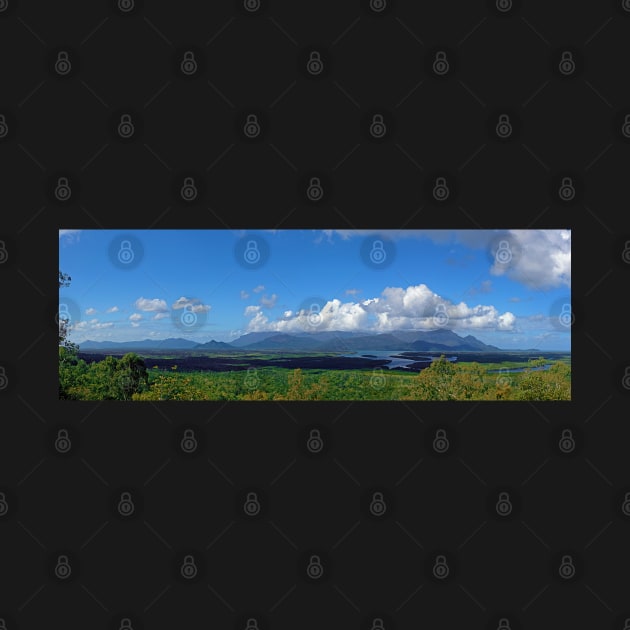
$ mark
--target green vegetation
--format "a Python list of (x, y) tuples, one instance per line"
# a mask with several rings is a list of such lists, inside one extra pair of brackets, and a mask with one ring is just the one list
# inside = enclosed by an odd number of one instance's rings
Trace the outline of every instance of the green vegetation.
[[(68, 321), (59, 317), (59, 399), (96, 400), (131, 400), (133, 396), (148, 389), (148, 374), (143, 359), (134, 353), (129, 353), (120, 359), (110, 356), (101, 361), (88, 364), (77, 356), (78, 346), (67, 339), (68, 331)], [(72, 278), (59, 270), (59, 288), (69, 286)]]
[(486, 367), (476, 363), (461, 364), (453, 363), (442, 357), (418, 373), (381, 370), (340, 370), (290, 369), (274, 367), (220, 372), (209, 371), (179, 372), (175, 369), (146, 368), (142, 359), (132, 352), (119, 359), (111, 356), (91, 364), (68, 357), (65, 350), (60, 347), (60, 397), (65, 399), (155, 401), (172, 400), (472, 400), (571, 400), (571, 367), (563, 361), (557, 361), (547, 370), (532, 369), (547, 363), (547, 359), (532, 360), (522, 373), (489, 373)]

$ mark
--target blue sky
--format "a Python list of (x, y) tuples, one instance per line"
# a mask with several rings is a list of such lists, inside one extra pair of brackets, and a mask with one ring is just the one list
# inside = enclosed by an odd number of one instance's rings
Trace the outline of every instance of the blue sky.
[[(295, 334), (326, 330), (369, 330), (373, 332), (444, 327), (504, 348), (535, 348), (550, 350), (570, 350), (570, 328), (561, 315), (570, 309), (571, 283), (571, 230), (291, 230), (263, 231), (201, 230), (65, 230), (59, 230), (59, 269), (72, 277), (71, 286), (60, 290), (60, 304), (65, 304), (71, 320), (71, 339), (79, 344), (86, 340), (139, 340), (150, 338), (182, 337), (203, 342), (213, 339), (227, 342), (247, 332), (271, 330)], [(316, 311), (316, 319), (307, 318)]]

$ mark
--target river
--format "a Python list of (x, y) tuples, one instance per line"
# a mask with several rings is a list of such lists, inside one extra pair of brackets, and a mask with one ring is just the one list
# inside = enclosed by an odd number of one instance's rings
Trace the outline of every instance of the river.
[[(385, 367), (389, 369), (404, 367), (422, 361), (432, 361), (437, 360), (440, 356), (418, 356), (411, 359), (403, 358), (397, 355), (404, 351), (372, 350), (363, 350), (344, 355), (342, 356), (351, 358), (360, 357), (378, 359), (388, 359), (391, 361)], [(457, 356), (448, 357), (448, 361), (457, 361)]]

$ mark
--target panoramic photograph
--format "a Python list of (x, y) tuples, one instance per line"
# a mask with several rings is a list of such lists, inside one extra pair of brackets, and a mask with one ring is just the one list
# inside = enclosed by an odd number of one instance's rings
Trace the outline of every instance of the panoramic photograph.
[(236, 401), (394, 401), (518, 401), (571, 400), (571, 229), (427, 230), (148, 230), (60, 229), (59, 234), (59, 301), (56, 315), (59, 331), (59, 398), (63, 400), (180, 401), (209, 400)]

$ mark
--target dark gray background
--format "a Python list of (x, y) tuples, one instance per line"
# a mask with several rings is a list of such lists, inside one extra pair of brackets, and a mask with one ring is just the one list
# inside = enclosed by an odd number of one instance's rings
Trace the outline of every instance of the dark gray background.
[[(621, 509), (630, 486), (625, 369), (630, 362), (624, 302), (630, 269), (621, 256), (630, 237), (628, 214), (630, 140), (622, 130), (629, 107), (630, 2), (516, 0), (505, 14), (491, 1), (385, 1), (384, 7), (366, 2), (263, 0), (253, 13), (236, 1), (137, 2), (127, 13), (114, 2), (0, 0), (0, 111), (6, 126), (0, 138), (0, 235), (7, 257), (0, 265), (3, 299), (0, 410), (0, 617), (7, 628), (126, 628), (199, 628), (280, 628), (379, 628), (449, 628), (622, 628), (629, 617), (630, 518)], [(568, 403), (295, 403), (65, 404), (57, 400), (55, 329), (58, 228), (573, 228), (573, 400)], [(177, 445), (185, 427), (194, 427), (200, 444), (194, 455), (184, 456)], [(326, 448), (317, 456), (304, 448), (310, 427), (320, 427)], [(442, 204), (430, 194), (436, 176), (446, 177), (452, 195)], [(509, 491), (515, 511), (506, 519), (493, 508), (500, 491)], [(441, 457), (432, 450), (433, 434), (445, 427), (452, 447)], [(312, 554), (321, 557), (324, 576), (310, 583), (304, 570)], [(367, 509), (374, 491), (383, 492), (388, 510), (377, 519)], [(189, 204), (178, 194), (185, 177), (194, 177), (199, 197)], [(73, 448), (61, 456), (53, 445), (59, 427), (68, 429)], [(59, 177), (68, 177), (73, 197), (63, 204), (52, 193)], [(323, 184), (323, 200), (310, 203), (304, 189), (313, 175)], [(261, 513), (250, 519), (241, 508), (251, 490), (261, 499)], [(513, 135), (501, 140), (493, 131), (501, 113), (509, 114)], [(131, 493), (136, 511), (124, 518), (116, 509), (121, 491)], [(130, 114), (136, 133), (126, 140), (116, 133), (121, 114)], [(194, 51), (197, 73), (187, 77), (178, 69), (185, 51)], [(381, 114), (388, 128), (384, 139), (368, 134), (373, 114)], [(445, 50), (450, 68), (445, 77), (432, 74), (436, 52)], [(324, 70), (315, 78), (305, 71), (310, 52), (319, 51)], [(557, 194), (562, 177), (571, 177), (576, 198), (564, 203)], [(242, 135), (243, 123), (254, 112), (262, 128), (255, 139)], [(575, 577), (565, 581), (557, 573), (564, 554), (574, 559)], [(444, 581), (433, 578), (435, 556), (445, 555), (450, 572)], [(180, 577), (185, 555), (193, 555), (198, 571), (193, 581)], [(72, 575), (59, 581), (53, 572), (60, 555), (67, 555)], [(64, 77), (54, 72), (59, 51), (67, 52), (72, 70)], [(562, 454), (557, 442), (566, 428), (575, 437), (575, 450)], [(563, 52), (570, 51), (576, 67), (568, 77), (558, 70)]]

